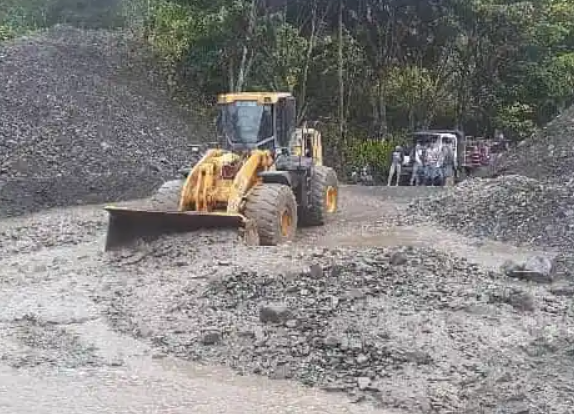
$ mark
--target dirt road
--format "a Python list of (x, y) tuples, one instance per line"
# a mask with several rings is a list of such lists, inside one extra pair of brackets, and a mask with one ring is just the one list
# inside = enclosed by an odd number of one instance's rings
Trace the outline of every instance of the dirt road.
[(453, 232), (442, 229), (431, 223), (413, 225), (409, 226), (401, 218), (401, 214), (414, 198), (443, 190), (437, 187), (382, 187), (350, 186), (343, 189), (343, 206), (336, 225), (303, 233), (304, 242), (312, 241), (328, 246), (342, 246), (361, 247), (378, 246), (382, 247), (401, 246), (429, 247), (472, 260), (489, 269), (498, 270), (503, 263), (508, 260), (520, 261), (537, 254), (553, 257), (556, 253), (520, 248), (511, 245), (489, 240), (468, 238)]
[[(404, 245), (428, 247), (464, 256), (494, 270), (508, 258), (526, 257), (535, 253), (496, 243), (472, 240), (429, 226), (397, 226), (397, 217), (407, 202), (421, 190), (405, 188), (393, 189), (358, 187), (346, 187), (341, 190), (341, 209), (334, 226), (304, 231), (296, 244), (280, 249), (246, 249), (217, 244), (207, 235), (194, 244), (163, 246), (141, 253), (107, 256), (102, 253), (106, 216), (99, 206), (54, 210), (26, 217), (0, 221), (0, 376), (0, 411), (13, 414), (72, 413), (193, 413), (351, 413), (450, 412), (436, 407), (436, 400), (452, 399), (452, 391), (437, 378), (434, 385), (423, 385), (433, 388), (434, 403), (419, 394), (416, 367), (412, 367), (410, 384), (391, 377), (385, 409), (350, 402), (348, 396), (301, 386), (292, 381), (270, 380), (245, 372), (240, 376), (229, 368), (201, 365), (180, 359), (192, 346), (187, 325), (197, 323), (200, 315), (173, 313), (174, 300), (182, 301), (210, 279), (217, 279), (221, 273), (249, 267), (261, 272), (302, 271), (308, 267), (310, 254), (320, 258), (324, 251), (338, 246), (361, 247)], [(535, 335), (538, 322), (553, 323), (553, 314), (543, 313), (528, 326), (513, 316), (507, 320), (519, 325), (509, 328), (504, 339), (496, 340), (500, 344), (523, 340), (527, 328)], [(547, 401), (557, 407), (572, 406), (573, 402), (564, 400), (564, 395), (573, 395), (568, 375), (556, 372), (557, 380), (565, 389), (549, 391)], [(205, 362), (218, 361), (228, 357), (216, 350), (206, 354)]]

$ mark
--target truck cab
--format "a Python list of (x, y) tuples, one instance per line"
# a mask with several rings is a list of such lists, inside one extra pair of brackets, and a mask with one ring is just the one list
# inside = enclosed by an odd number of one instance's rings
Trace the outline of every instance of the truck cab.
[(413, 134), (413, 145), (421, 144), (423, 148), (427, 148), (438, 145), (438, 146), (441, 151), (444, 146), (450, 146), (453, 153), (458, 155), (455, 158), (455, 168), (458, 164), (459, 158), (460, 141), (461, 143), (463, 135), (460, 131), (440, 130), (431, 130), (427, 131), (418, 131)]
[[(464, 163), (464, 152), (462, 151), (464, 139), (464, 135), (461, 131), (455, 130), (424, 130), (414, 132), (412, 136), (412, 145), (413, 151), (417, 144), (419, 144), (424, 148), (429, 148), (436, 145), (441, 149), (446, 145), (450, 146), (455, 155), (455, 168)], [(401, 181), (408, 182), (411, 178), (413, 167), (415, 160), (411, 153), (404, 163), (402, 174), (403, 177)]]

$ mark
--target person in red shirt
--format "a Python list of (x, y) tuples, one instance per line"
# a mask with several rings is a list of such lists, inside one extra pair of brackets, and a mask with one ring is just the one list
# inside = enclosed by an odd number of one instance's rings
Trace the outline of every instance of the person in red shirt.
[(482, 157), (480, 149), (476, 146), (473, 146), (471, 150), (470, 157), (471, 165), (474, 167), (480, 166), (482, 162), (481, 161)]

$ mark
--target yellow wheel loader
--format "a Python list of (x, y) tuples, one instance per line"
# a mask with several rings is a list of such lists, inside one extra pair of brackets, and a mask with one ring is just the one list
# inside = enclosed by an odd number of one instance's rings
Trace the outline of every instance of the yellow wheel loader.
[(338, 210), (338, 179), (334, 170), (323, 165), (321, 135), (317, 130), (305, 127), (296, 128), (296, 100), (290, 93), (249, 93), (220, 94), (218, 101), (217, 133), (218, 143), (215, 148), (208, 149), (182, 178), (164, 183), (150, 199), (150, 206), (142, 210), (108, 206), (109, 222), (105, 250), (109, 251), (139, 240), (150, 241), (164, 234), (226, 227), (236, 229), (247, 244), (272, 246), (293, 240), (300, 225), (323, 225), (327, 219)]

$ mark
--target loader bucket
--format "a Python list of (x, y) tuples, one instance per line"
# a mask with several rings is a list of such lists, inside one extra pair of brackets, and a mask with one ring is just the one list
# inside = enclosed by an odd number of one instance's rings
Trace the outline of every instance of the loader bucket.
[(109, 220), (105, 247), (105, 251), (111, 251), (134, 243), (138, 241), (151, 241), (163, 235), (188, 232), (204, 229), (229, 228), (237, 229), (247, 244), (258, 244), (258, 240), (253, 223), (241, 215), (220, 213), (151, 211), (114, 207), (104, 207), (109, 214)]

